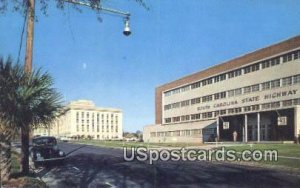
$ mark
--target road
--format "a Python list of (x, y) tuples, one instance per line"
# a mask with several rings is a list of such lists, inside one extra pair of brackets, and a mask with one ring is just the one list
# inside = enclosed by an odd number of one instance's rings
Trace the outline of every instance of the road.
[(205, 162), (201, 161), (193, 162), (184, 161), (176, 162), (171, 161), (163, 162), (157, 162), (151, 165), (147, 162), (138, 162), (140, 161), (126, 162), (123, 158), (123, 151), (119, 149), (104, 148), (91, 146), (67, 143), (59, 143), (59, 147), (67, 153), (73, 151), (63, 165), (49, 167), (42, 169), (38, 172), (38, 176), (50, 187), (62, 187), (66, 188), (70, 187), (89, 187), (93, 188), (108, 187), (183, 187), (270, 187), (300, 187), (300, 172), (287, 173), (286, 171), (246, 166), (229, 163)]

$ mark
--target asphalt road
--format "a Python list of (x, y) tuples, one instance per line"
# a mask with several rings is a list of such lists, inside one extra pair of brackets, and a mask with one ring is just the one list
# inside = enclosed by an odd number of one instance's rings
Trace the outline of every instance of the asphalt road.
[(98, 147), (67, 143), (59, 143), (60, 148), (67, 153), (71, 152), (64, 164), (39, 169), (38, 175), (42, 180), (46, 182), (49, 187), (89, 187), (93, 188), (110, 187), (195, 187), (273, 187), (300, 187), (300, 172), (295, 172), (291, 173), (283, 170), (278, 170), (224, 163), (196, 161), (194, 162), (183, 161), (175, 162), (171, 161), (163, 162), (157, 162), (151, 165), (147, 162), (141, 162), (137, 161), (127, 162), (123, 159), (123, 151), (119, 149), (102, 148)]

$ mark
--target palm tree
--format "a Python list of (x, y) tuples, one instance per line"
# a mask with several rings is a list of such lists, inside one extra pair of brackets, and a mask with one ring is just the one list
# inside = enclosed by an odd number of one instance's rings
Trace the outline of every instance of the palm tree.
[(41, 126), (46, 127), (50, 125), (52, 121), (62, 114), (63, 108), (60, 95), (53, 86), (53, 78), (47, 73), (42, 73), (40, 69), (31, 73), (25, 73), (23, 67), (17, 64), (13, 64), (11, 59), (9, 57), (5, 63), (1, 57), (0, 62), (0, 117), (7, 129), (13, 130), (15, 132), (21, 132), (21, 139), (22, 145), (21, 149), (22, 153), (21, 160), (21, 173), (28, 176), (29, 170), (29, 134), (31, 130)]

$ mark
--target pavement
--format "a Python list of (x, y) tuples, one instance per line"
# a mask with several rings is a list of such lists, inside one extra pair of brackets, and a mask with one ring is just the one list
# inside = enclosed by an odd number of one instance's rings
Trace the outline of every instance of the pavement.
[(160, 161), (156, 162), (151, 166), (148, 161), (141, 162), (136, 160), (128, 162), (123, 159), (123, 150), (119, 149), (105, 148), (87, 145), (68, 143), (59, 143), (59, 148), (69, 154), (64, 164), (46, 167), (36, 170), (37, 176), (47, 184), (51, 188), (63, 188), (86, 187), (90, 188), (113, 187), (166, 187), (245, 187), (300, 187), (300, 172), (295, 172), (291, 173), (287, 171), (282, 170), (234, 164), (234, 163), (209, 162), (205, 161)]

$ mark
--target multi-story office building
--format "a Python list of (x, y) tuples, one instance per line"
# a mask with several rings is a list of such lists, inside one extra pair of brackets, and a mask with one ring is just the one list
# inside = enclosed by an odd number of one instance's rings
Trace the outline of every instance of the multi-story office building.
[(123, 114), (120, 109), (96, 107), (92, 101), (84, 100), (77, 100), (79, 101), (74, 101), (67, 105), (68, 110), (65, 115), (61, 116), (59, 119), (54, 122), (50, 129), (46, 129), (40, 128), (34, 131), (34, 135), (50, 135), (58, 137), (76, 138), (76, 137), (97, 139), (101, 140), (108, 139), (122, 139), (123, 132), (122, 127), (122, 119)]
[(156, 88), (156, 124), (144, 127), (144, 140), (152, 142), (194, 142), (213, 141), (217, 140), (222, 141), (232, 141), (235, 134), (237, 141), (257, 141), (294, 140), (300, 133), (300, 36), (298, 36), (279, 43), (256, 51), (196, 73), (166, 84)]

